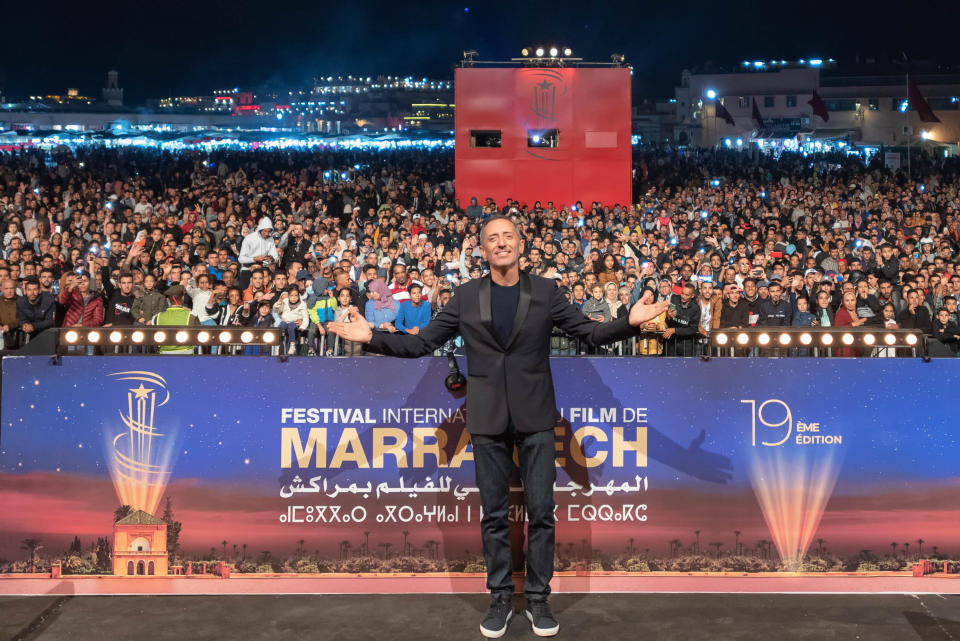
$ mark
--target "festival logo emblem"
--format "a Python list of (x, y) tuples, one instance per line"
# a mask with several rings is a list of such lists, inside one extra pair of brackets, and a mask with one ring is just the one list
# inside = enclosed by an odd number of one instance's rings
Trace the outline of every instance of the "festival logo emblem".
[(171, 475), (174, 439), (171, 428), (162, 432), (158, 430), (158, 411), (171, 399), (165, 381), (160, 375), (146, 371), (125, 371), (110, 374), (119, 381), (129, 381), (138, 386), (126, 389), (125, 408), (119, 410), (121, 420), (125, 430), (108, 433), (110, 471), (117, 494), (122, 504), (153, 514), (158, 506)]

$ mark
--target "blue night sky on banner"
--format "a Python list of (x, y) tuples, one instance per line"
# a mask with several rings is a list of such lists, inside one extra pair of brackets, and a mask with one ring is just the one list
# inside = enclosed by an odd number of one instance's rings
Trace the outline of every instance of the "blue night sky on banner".
[[(157, 357), (64, 358), (61, 366), (51, 365), (49, 357), (4, 358), (0, 460), (0, 472), (62, 471), (89, 474), (107, 474), (107, 436), (124, 430), (120, 415), (135, 384), (108, 376), (119, 371), (147, 370), (166, 378), (171, 401), (156, 410), (156, 424), (177, 438), (172, 477), (216, 479), (275, 478), (279, 468), (281, 407), (369, 408), (378, 420), (384, 408), (427, 407), (455, 410), (463, 404), (442, 387), (447, 368), (445, 359), (290, 359), (286, 364), (274, 358)], [(843, 435), (840, 482), (956, 479), (959, 448), (952, 398), (945, 393), (916, 392), (917, 388), (947, 390), (957, 387), (960, 363), (945, 360), (928, 363), (910, 359), (843, 360), (777, 359), (745, 360), (563, 358), (552, 361), (558, 401), (566, 413), (572, 407), (614, 408), (648, 408), (650, 472), (661, 483), (688, 484), (696, 478), (710, 481), (729, 458), (733, 484), (749, 484), (744, 458), (750, 450), (751, 408), (740, 401), (778, 399), (790, 407), (794, 422), (820, 422), (822, 433)], [(785, 417), (781, 405), (768, 407), (764, 418), (773, 424)], [(758, 437), (773, 438), (783, 432), (759, 426)], [(397, 477), (389, 468), (375, 471), (382, 478)], [(690, 445), (703, 430), (704, 436), (698, 448)], [(597, 444), (587, 441), (584, 446), (589, 455)]]

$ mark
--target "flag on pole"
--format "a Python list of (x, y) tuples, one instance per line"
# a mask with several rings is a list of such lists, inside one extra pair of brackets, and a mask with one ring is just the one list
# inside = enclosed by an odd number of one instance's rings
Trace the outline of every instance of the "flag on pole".
[(731, 126), (735, 126), (735, 122), (732, 116), (722, 103), (716, 100), (715, 105), (715, 113), (716, 117), (723, 119), (727, 124)]
[(829, 115), (826, 104), (815, 89), (810, 100), (807, 102), (812, 108), (813, 114), (818, 116), (825, 122), (829, 122)]
[(758, 129), (764, 129), (764, 122), (757, 103), (755, 97), (752, 100), (752, 119), (756, 122)]
[(937, 123), (941, 122), (935, 114), (922, 94), (915, 82), (911, 79), (908, 86), (910, 107), (918, 112), (918, 115), (921, 122), (930, 123)]

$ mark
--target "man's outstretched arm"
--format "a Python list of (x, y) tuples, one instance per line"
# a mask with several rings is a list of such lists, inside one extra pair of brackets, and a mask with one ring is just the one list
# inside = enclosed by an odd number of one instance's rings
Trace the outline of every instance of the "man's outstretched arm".
[(635, 303), (628, 316), (611, 322), (597, 322), (589, 319), (563, 296), (558, 287), (553, 294), (551, 314), (554, 325), (572, 336), (583, 339), (595, 346), (623, 340), (637, 333), (637, 327), (650, 320), (657, 318), (670, 304), (666, 301), (649, 305)]
[(373, 332), (364, 318), (355, 307), (350, 309), (351, 323), (334, 322), (328, 323), (328, 329), (346, 340), (365, 343), (370, 351), (403, 358), (415, 358), (428, 355), (455, 335), (459, 328), (459, 297), (455, 295), (439, 314), (417, 335), (382, 332)]

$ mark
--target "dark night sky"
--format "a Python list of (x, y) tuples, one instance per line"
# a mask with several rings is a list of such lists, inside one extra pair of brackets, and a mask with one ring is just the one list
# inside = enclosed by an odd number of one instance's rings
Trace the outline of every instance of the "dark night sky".
[(724, 66), (749, 58), (833, 57), (844, 63), (858, 54), (886, 59), (907, 53), (913, 58), (954, 62), (957, 58), (951, 26), (957, 14), (957, 0), (928, 0), (921, 4), (902, 2), (794, 2), (722, 0), (591, 2), (564, 0), (541, 2), (407, 2), (372, 0), (253, 2), (174, 1), (166, 2), (90, 1), (57, 8), (57, 3), (21, 2), (4, 9), (0, 47), (0, 81), (8, 97), (55, 92), (74, 85), (89, 95), (99, 96), (107, 68), (117, 68), (130, 105), (151, 96), (186, 94), (227, 87), (308, 82), (313, 75), (394, 74), (449, 78), (464, 49), (477, 49), (484, 60), (514, 57), (525, 44), (552, 43), (571, 46), (577, 56), (606, 61), (613, 52), (624, 53), (635, 68), (635, 92), (639, 95), (669, 96), (681, 70), (710, 60)]

